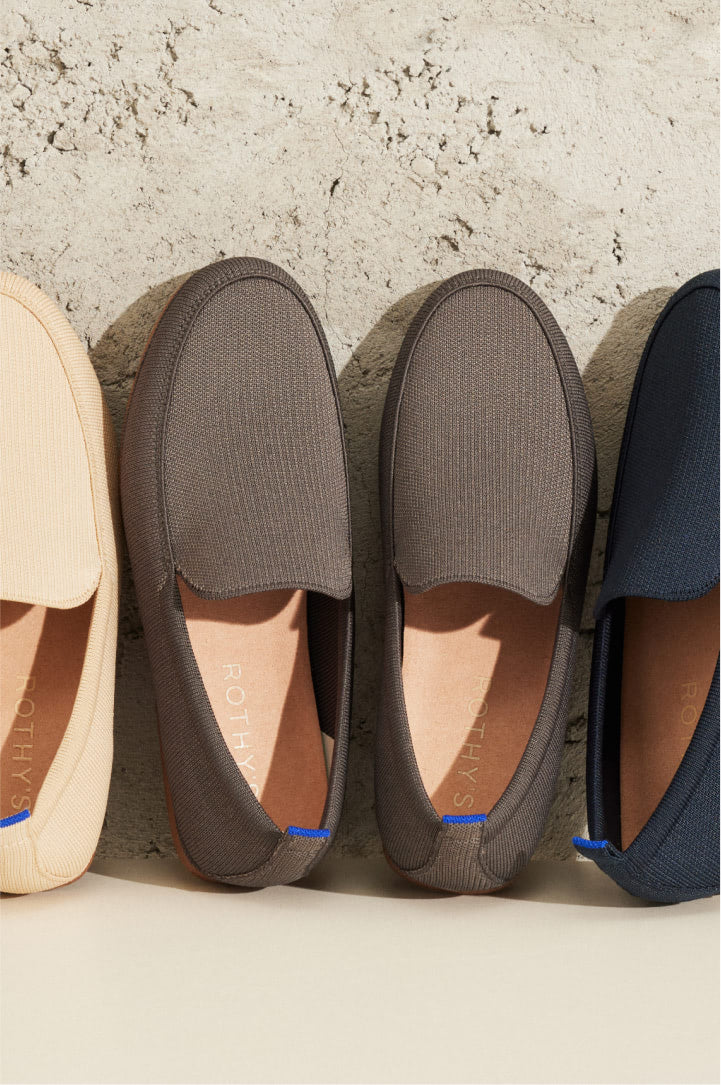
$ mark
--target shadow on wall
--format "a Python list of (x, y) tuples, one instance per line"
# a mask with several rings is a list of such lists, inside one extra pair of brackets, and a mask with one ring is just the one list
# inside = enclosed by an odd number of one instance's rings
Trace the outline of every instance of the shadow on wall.
[(153, 287), (145, 294), (131, 304), (109, 327), (90, 351), (90, 356), (98, 376), (102, 384), (119, 439), (126, 405), (138, 365), (146, 344), (155, 325), (171, 297), (189, 277), (191, 273), (186, 273), (175, 277)]
[(373, 805), (373, 739), (380, 695), (384, 612), (378, 476), (378, 452), (382, 414), (391, 373), (404, 336), (416, 312), (438, 284), (432, 282), (404, 296), (386, 311), (353, 352), (338, 379), (348, 452), (353, 543), (356, 628), (353, 699), (347, 793), (343, 819), (338, 839), (340, 847), (355, 852), (375, 852), (379, 850)]
[[(129, 562), (124, 551), (117, 656), (113, 771), (105, 823), (97, 855), (115, 857), (174, 854), (174, 849), (165, 807), (153, 688)], [(188, 277), (186, 273), (155, 286), (134, 302), (112, 323), (89, 353), (102, 385), (119, 440), (126, 404), (140, 359), (153, 327), (171, 297)]]
[(570, 721), (556, 795), (537, 855), (545, 859), (572, 859), (576, 854), (571, 842), (572, 835), (586, 833), (585, 769), (587, 706), (591, 664), (593, 629), (593, 609), (602, 581), (606, 535), (618, 457), (631, 391), (643, 348), (658, 315), (675, 287), (658, 287), (639, 295), (616, 313), (608, 329), (593, 353), (582, 375), (591, 415), (596, 445), (598, 466), (598, 513), (569, 715)]

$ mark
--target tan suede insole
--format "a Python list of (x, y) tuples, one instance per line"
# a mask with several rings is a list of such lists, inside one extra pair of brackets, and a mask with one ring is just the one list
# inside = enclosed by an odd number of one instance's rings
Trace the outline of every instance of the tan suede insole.
[(719, 586), (696, 600), (675, 602), (638, 598), (626, 599), (621, 702), (620, 772), (621, 843), (624, 850), (631, 844), (651, 816), (672, 780), (685, 754), (706, 701), (719, 653)]
[(308, 646), (307, 592), (282, 590), (264, 592), (218, 601), (199, 599), (179, 576), (177, 580), (192, 648), (218, 725), (238, 768), (272, 820), (284, 831), (290, 825), (306, 828), (319, 828), (327, 795), (327, 769), (312, 679)]
[(475, 583), (452, 583), (418, 594), (405, 593), (403, 680), (408, 720), (420, 774), (433, 806), (440, 815), (479, 815), (488, 813), (506, 789), (520, 761), (537, 718), (546, 687), (557, 630), (561, 592), (550, 606), (538, 606), (509, 591)]
[(93, 605), (93, 599), (78, 607), (69, 609), (58, 609), (4, 601), (0, 605), (0, 737), (3, 745), (0, 754), (0, 818), (8, 817), (27, 809), (32, 811), (39, 791), (60, 745), (73, 709), (84, 661)]

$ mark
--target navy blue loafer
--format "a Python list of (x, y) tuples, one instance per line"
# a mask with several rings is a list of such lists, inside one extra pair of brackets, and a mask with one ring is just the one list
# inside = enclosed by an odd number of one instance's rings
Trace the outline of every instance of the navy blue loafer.
[(587, 784), (590, 840), (574, 838), (575, 847), (633, 895), (652, 901), (672, 903), (719, 893), (719, 274), (718, 270), (693, 278), (671, 298), (656, 322), (640, 362), (627, 417), (612, 503), (604, 579), (597, 607), (589, 709)]

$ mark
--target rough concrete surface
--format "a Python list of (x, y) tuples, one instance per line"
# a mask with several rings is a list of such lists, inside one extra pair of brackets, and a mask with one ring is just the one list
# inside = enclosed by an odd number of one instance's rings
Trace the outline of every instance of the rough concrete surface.
[[(468, 267), (502, 267), (530, 283), (548, 303), (568, 337), (584, 375), (598, 443), (601, 512), (561, 782), (540, 853), (569, 858), (571, 833), (584, 829), (584, 739), (592, 602), (597, 592), (615, 462), (630, 385), (644, 339), (666, 296), (689, 276), (717, 264), (718, 187), (716, 5), (698, 0), (545, 0), (441, 0), (433, 4), (395, 0), (7, 0), (0, 14), (3, 265), (37, 283), (59, 302), (90, 351), (118, 428), (142, 346), (166, 298), (189, 272), (229, 255), (258, 255), (285, 265), (310, 294), (325, 325), (340, 376), (352, 478), (358, 634), (351, 768), (340, 849), (364, 853), (379, 849), (373, 814), (371, 757), (382, 639), (375, 448), (386, 384), (404, 330), (432, 283)], [(166, 854), (172, 847), (163, 799), (150, 676), (133, 588), (125, 581), (118, 660), (115, 767), (101, 855)]]

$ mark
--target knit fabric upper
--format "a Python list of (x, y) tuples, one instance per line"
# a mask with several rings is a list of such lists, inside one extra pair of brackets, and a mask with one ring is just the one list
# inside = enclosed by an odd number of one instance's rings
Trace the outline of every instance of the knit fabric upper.
[(395, 566), (402, 581), (412, 592), (450, 581), (477, 581), (510, 589), (540, 604), (553, 600), (565, 572), (571, 522), (573, 474), (571, 438), (563, 386), (546, 333), (534, 310), (516, 293), (501, 286), (482, 287), (471, 281), (465, 289), (461, 283), (427, 318), (413, 346), (413, 363), (406, 372), (398, 417), (393, 470), (393, 518)]
[[(81, 342), (58, 307), (35, 286), (12, 273), (0, 272), (0, 442), (3, 470), (2, 499), (0, 503), (0, 557), (2, 598), (67, 610), (94, 597), (79, 684), (62, 739), (28, 816), (0, 826), (0, 892), (25, 893), (50, 889), (78, 878), (89, 866), (103, 826), (111, 775), (119, 578), (118, 553), (120, 532), (117, 493), (117, 464), (114, 431), (97, 376)], [(56, 660), (58, 684), (65, 680), (65, 659)], [(18, 631), (12, 624), (6, 631), (10, 638)], [(33, 670), (46, 661), (36, 658)], [(37, 719), (38, 729), (49, 722)], [(30, 726), (18, 716), (15, 723)]]
[[(449, 279), (425, 302), (404, 340), (388, 391), (382, 431), (380, 480), (386, 583), (386, 621), (383, 688), (376, 757), (376, 810), (385, 849), (392, 863), (416, 881), (453, 891), (483, 892), (506, 883), (527, 863), (538, 843), (550, 805), (563, 747), (575, 651), (595, 517), (595, 454), (589, 414), (578, 370), (563, 335), (546, 307), (526, 285), (504, 273), (476, 270)], [(435, 811), (421, 780), (406, 712), (402, 673), (404, 619), (401, 581), (414, 591), (452, 580), (474, 580), (506, 587), (539, 603), (548, 603), (562, 586), (561, 610), (546, 692), (530, 739), (509, 786), (482, 823), (470, 825), (444, 823)]]
[[(0, 401), (2, 405), (2, 455), (3, 481), (0, 493), (0, 599), (65, 608), (76, 606), (88, 599), (96, 589), (101, 572), (90, 471), (84, 430), (89, 420), (80, 417), (67, 361), (78, 341), (69, 327), (67, 333), (49, 308), (51, 303), (22, 279), (5, 273), (0, 281)], [(97, 380), (91, 368), (84, 376), (86, 384)], [(30, 305), (40, 309), (39, 316)]]
[[(352, 591), (347, 486), (342, 449), (341, 422), (317, 326), (296, 293), (276, 279), (257, 274), (221, 285), (197, 308), (177, 358), (172, 394), (167, 411), (163, 459), (165, 499), (173, 558), (184, 579), (203, 597), (226, 597), (276, 588), (303, 588), (346, 599)], [(167, 321), (182, 319), (183, 298), (177, 298)], [(154, 339), (153, 350), (164, 349), (162, 330)]]
[[(600, 868), (631, 894), (656, 903), (673, 903), (719, 893), (719, 669), (717, 665), (705, 706), (686, 754), (668, 789), (646, 825), (629, 847), (623, 850), (610, 839), (609, 814), (602, 795), (602, 746), (596, 733), (589, 743), (589, 829), (592, 840), (574, 839), (578, 852), (595, 861)], [(589, 712), (594, 728), (597, 720), (597, 690)], [(594, 668), (603, 666), (600, 657), (594, 652)]]
[(678, 291), (660, 314), (641, 359), (628, 412), (615, 487), (607, 547), (605, 577), (598, 604), (590, 689), (587, 779), (590, 841), (576, 839), (576, 847), (632, 894), (657, 902), (675, 902), (719, 892), (719, 672), (717, 667), (705, 705), (684, 758), (654, 813), (629, 847), (621, 851), (619, 774), (620, 724), (625, 598), (631, 595), (670, 600), (688, 600), (707, 593), (719, 580), (719, 272), (698, 275)]
[[(306, 296), (283, 270), (261, 260), (232, 258), (197, 272), (170, 302), (153, 335), (139, 371), (127, 415), (121, 454), (121, 491), (126, 535), (155, 684), (162, 755), (178, 838), (193, 865), (207, 876), (233, 884), (255, 886), (300, 878), (326, 850), (340, 819), (347, 753), (352, 653), (351, 553), (345, 451), (334, 370), (323, 332)], [(275, 825), (242, 777), (217, 724), (191, 646), (175, 575), (178, 570), (198, 595), (217, 598), (281, 587), (308, 589), (309, 648), (320, 724), (335, 740), (323, 826), (329, 835), (316, 838), (291, 837)]]
[(619, 465), (606, 571), (596, 610), (600, 612), (614, 598), (640, 596), (671, 600), (690, 599), (706, 593), (719, 580), (719, 386), (718, 349), (719, 273), (700, 276), (671, 301), (653, 331), (639, 369), (628, 417), (628, 428)]

